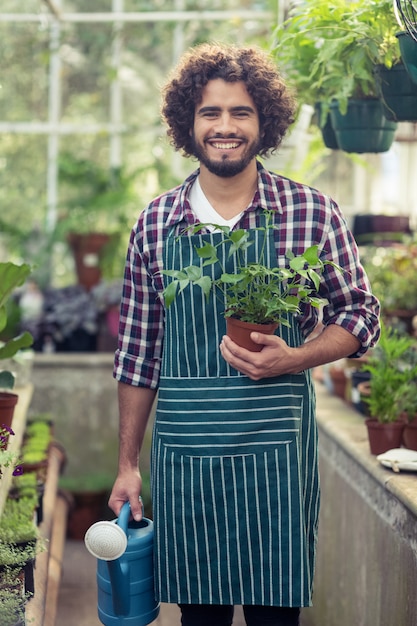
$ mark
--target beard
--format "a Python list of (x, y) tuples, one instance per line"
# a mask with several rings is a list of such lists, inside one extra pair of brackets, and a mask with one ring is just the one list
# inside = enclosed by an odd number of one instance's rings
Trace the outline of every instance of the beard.
[(259, 152), (261, 148), (261, 141), (259, 137), (253, 142), (247, 145), (246, 150), (242, 157), (236, 160), (229, 159), (228, 154), (223, 154), (220, 160), (214, 160), (209, 158), (203, 146), (197, 143), (193, 133), (192, 140), (193, 155), (207, 168), (209, 172), (219, 177), (228, 178), (239, 174), (244, 171), (249, 164)]

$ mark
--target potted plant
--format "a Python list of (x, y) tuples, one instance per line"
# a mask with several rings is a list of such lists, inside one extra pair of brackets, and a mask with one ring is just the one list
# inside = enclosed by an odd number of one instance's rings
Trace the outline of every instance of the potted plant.
[(366, 422), (371, 453), (376, 455), (401, 446), (404, 427), (404, 411), (406, 407), (406, 397), (410, 382), (416, 378), (417, 372), (416, 367), (410, 367), (407, 361), (409, 352), (415, 349), (415, 340), (407, 335), (402, 335), (393, 329), (382, 324), (380, 340), (377, 346), (369, 357), (368, 362), (363, 366), (363, 370), (370, 372), (371, 376), (368, 384), (368, 395), (363, 398), (368, 407), (370, 416)]
[(21, 460), (24, 473), (29, 472), (36, 472), (38, 481), (44, 482), (46, 472), (48, 463), (48, 452), (52, 437), (50, 425), (46, 422), (41, 420), (31, 422), (27, 427), (24, 436), (21, 452)]
[[(8, 317), (7, 305), (10, 298), (16, 288), (21, 286), (29, 275), (32, 270), (28, 264), (18, 265), (11, 262), (0, 263), (0, 333), (6, 328)], [(0, 390), (5, 390), (0, 392), (0, 424), (10, 427), (12, 423), (14, 408), (18, 399), (18, 395), (7, 390), (13, 389), (15, 380), (13, 372), (6, 370), (0, 370)], [(0, 360), (10, 359), (21, 349), (30, 347), (32, 343), (33, 339), (30, 333), (26, 331), (17, 336), (9, 338), (0, 343)]]
[[(376, 5), (372, 0), (359, 0), (352, 2), (345, 0), (308, 0), (296, 8), (286, 21), (276, 29), (274, 49), (279, 65), (297, 92), (302, 101), (312, 104), (320, 103), (320, 115), (319, 124), (323, 129), (328, 121), (329, 111), (339, 147), (349, 152), (377, 152), (387, 150), (393, 141), (396, 123), (385, 119), (375, 71), (376, 65), (381, 64), (390, 67), (400, 59), (398, 42), (395, 36), (398, 26), (393, 13), (391, 0), (383, 0)], [(339, 125), (348, 122), (352, 112), (355, 119), (353, 128), (346, 137)], [(358, 129), (365, 119), (366, 129), (372, 126), (377, 129), (370, 138), (364, 139), (363, 131)], [(351, 143), (352, 138), (359, 140), (356, 146)]]
[[(301, 255), (295, 256), (291, 251), (287, 251), (288, 267), (270, 268), (263, 264), (265, 243), (268, 229), (273, 228), (271, 211), (265, 211), (266, 221), (264, 242), (260, 252), (258, 261), (254, 263), (245, 263), (245, 253), (251, 244), (250, 233), (242, 229), (232, 231), (229, 227), (210, 224), (198, 224), (186, 230), (192, 235), (210, 225), (223, 232), (224, 237), (218, 246), (207, 243), (196, 250), (202, 262), (200, 266), (191, 265), (178, 270), (164, 270), (164, 274), (172, 279), (164, 290), (164, 302), (168, 308), (177, 295), (190, 286), (197, 286), (202, 290), (207, 299), (213, 295), (223, 302), (228, 335), (239, 344), (252, 350), (261, 350), (260, 346), (242, 338), (237, 328), (245, 327), (246, 335), (255, 330), (272, 335), (279, 324), (290, 326), (287, 316), (299, 314), (301, 305), (307, 303), (318, 308), (325, 302), (317, 294), (320, 284), (320, 276), (326, 264), (336, 266), (333, 262), (321, 260), (318, 246), (311, 246)], [(229, 257), (233, 257), (236, 263), (236, 271), (232, 273), (225, 273), (218, 250), (219, 246), (225, 248)], [(213, 279), (204, 268), (218, 264), (222, 272), (219, 278)]]
[(45, 290), (44, 314), (41, 323), (41, 333), (43, 337), (44, 345), (47, 338), (51, 346), (51, 350), (59, 352), (88, 352), (95, 351), (96, 347), (98, 324), (98, 312), (96, 304), (91, 294), (82, 285), (72, 285), (62, 288), (50, 288)]
[(76, 476), (65, 476), (60, 478), (60, 488), (72, 495), (71, 496), (73, 506), (70, 509), (67, 528), (68, 536), (72, 539), (83, 540), (86, 532), (89, 527), (96, 522), (106, 518), (110, 514), (107, 504), (114, 478), (112, 474), (102, 473), (87, 473)]
[(89, 290), (101, 280), (102, 276), (112, 278), (122, 273), (124, 254), (120, 252), (121, 236), (128, 231), (136, 200), (134, 184), (138, 172), (127, 173), (124, 168), (107, 168), (88, 158), (80, 158), (68, 153), (62, 153), (59, 162), (59, 177), (62, 187), (63, 201), (56, 230), (56, 236), (61, 239), (66, 238), (74, 256), (76, 273), (79, 283)]

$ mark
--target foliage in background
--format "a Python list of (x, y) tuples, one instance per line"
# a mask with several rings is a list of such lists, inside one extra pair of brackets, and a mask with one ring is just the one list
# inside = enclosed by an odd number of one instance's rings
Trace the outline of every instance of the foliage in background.
[[(202, 20), (133, 23), (122, 26), (123, 51), (118, 77), (122, 87), (123, 121), (127, 128), (122, 137), (122, 160), (124, 173), (140, 170), (136, 184), (135, 218), (152, 197), (183, 179), (184, 170), (176, 167), (160, 119), (160, 88), (182, 48), (207, 40), (266, 43), (270, 36), (270, 23), (235, 20), (206, 22)], [(55, 234), (47, 231), (46, 215), (47, 207), (46, 173), (47, 169), (47, 135), (0, 133), (0, 259), (24, 260), (38, 267), (33, 277), (43, 285), (65, 286), (74, 281), (65, 246), (57, 246)], [(62, 121), (68, 123), (97, 123), (109, 121), (110, 91), (115, 74), (111, 56), (115, 31), (112, 24), (63, 23), (61, 31), (60, 57), (62, 65)], [(49, 42), (48, 22), (35, 23), (0, 23), (0, 53), (2, 60), (2, 88), (0, 92), (0, 121), (27, 122), (48, 120)], [(95, 162), (100, 168), (108, 168), (110, 160), (110, 137), (105, 131), (98, 134), (79, 133), (66, 135), (60, 139), (61, 149), (80, 158)], [(209, 9), (252, 9), (277, 11), (273, 0), (258, 2), (251, 0), (214, 0)], [(47, 13), (46, 5), (38, 0), (3, 0), (2, 12)], [(174, 2), (126, 0), (125, 11), (178, 11)], [(62, 10), (70, 12), (86, 12), (84, 0), (62, 0)], [(111, 11), (111, 0), (90, 0), (87, 11)], [(204, 7), (199, 0), (186, 0), (184, 10), (200, 10)], [(133, 220), (131, 217), (121, 248), (125, 249)], [(61, 212), (63, 190), (59, 188)], [(188, 172), (194, 168), (190, 162)]]
[(375, 294), (380, 300), (382, 313), (399, 310), (412, 311), (417, 311), (417, 241), (412, 240), (406, 243), (388, 247), (368, 247), (363, 251), (362, 260)]
[[(10, 263), (0, 263), (0, 333), (6, 328), (8, 317), (7, 304), (15, 289), (23, 285), (25, 281), (31, 272), (30, 266), (26, 264), (20, 266)], [(11, 337), (0, 343), (0, 360), (5, 359), (9, 359), (16, 354), (18, 350), (32, 346), (33, 338), (29, 332), (25, 331), (17, 336)], [(5, 388), (13, 388), (14, 384), (14, 376), (11, 371), (0, 371), (0, 387)]]
[[(342, 113), (346, 112), (348, 98), (378, 97), (377, 79), (374, 72), (376, 64), (383, 64), (389, 67), (400, 60), (399, 44), (395, 34), (399, 29), (393, 10), (392, 0), (306, 0), (296, 6), (287, 20), (274, 31), (275, 42), (274, 50), (278, 64), (296, 90), (301, 101), (314, 105), (317, 101), (328, 105), (332, 99), (338, 99)], [(324, 107), (323, 116), (328, 111)]]

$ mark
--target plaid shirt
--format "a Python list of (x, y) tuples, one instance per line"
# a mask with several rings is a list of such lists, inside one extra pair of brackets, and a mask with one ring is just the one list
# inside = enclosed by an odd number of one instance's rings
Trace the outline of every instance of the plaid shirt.
[[(333, 261), (346, 271), (340, 273), (328, 265), (322, 277), (320, 295), (329, 302), (323, 309), (323, 323), (340, 325), (360, 340), (361, 345), (354, 357), (360, 356), (376, 343), (379, 333), (379, 303), (370, 290), (369, 282), (359, 261), (357, 246), (340, 210), (333, 200), (314, 189), (269, 172), (258, 161), (258, 189), (251, 204), (245, 211), (235, 228), (255, 229), (262, 210), (276, 210), (277, 240), (277, 258), (284, 258), (288, 248), (301, 255), (310, 245), (318, 245), (325, 258)], [(188, 200), (190, 189), (198, 174), (198, 169), (179, 186), (153, 200), (141, 214), (131, 233), (126, 261), (121, 309), (118, 348), (115, 355), (114, 376), (119, 382), (156, 389), (158, 385), (164, 334), (164, 308), (163, 303), (162, 252), (167, 233), (173, 229), (178, 234), (186, 227), (197, 222)], [(305, 337), (313, 330), (318, 320), (318, 310), (307, 305), (298, 319)]]

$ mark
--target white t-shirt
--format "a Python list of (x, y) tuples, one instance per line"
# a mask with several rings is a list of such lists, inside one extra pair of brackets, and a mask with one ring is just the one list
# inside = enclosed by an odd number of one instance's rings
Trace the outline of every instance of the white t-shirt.
[[(237, 223), (241, 216), (242, 212), (228, 220), (223, 218), (212, 206), (206, 197), (202, 189), (199, 181), (199, 177), (197, 177), (190, 191), (189, 200), (193, 211), (197, 217), (200, 223), (208, 223), (229, 226), (231, 229)], [(209, 228), (209, 230), (214, 231), (214, 228)]]

